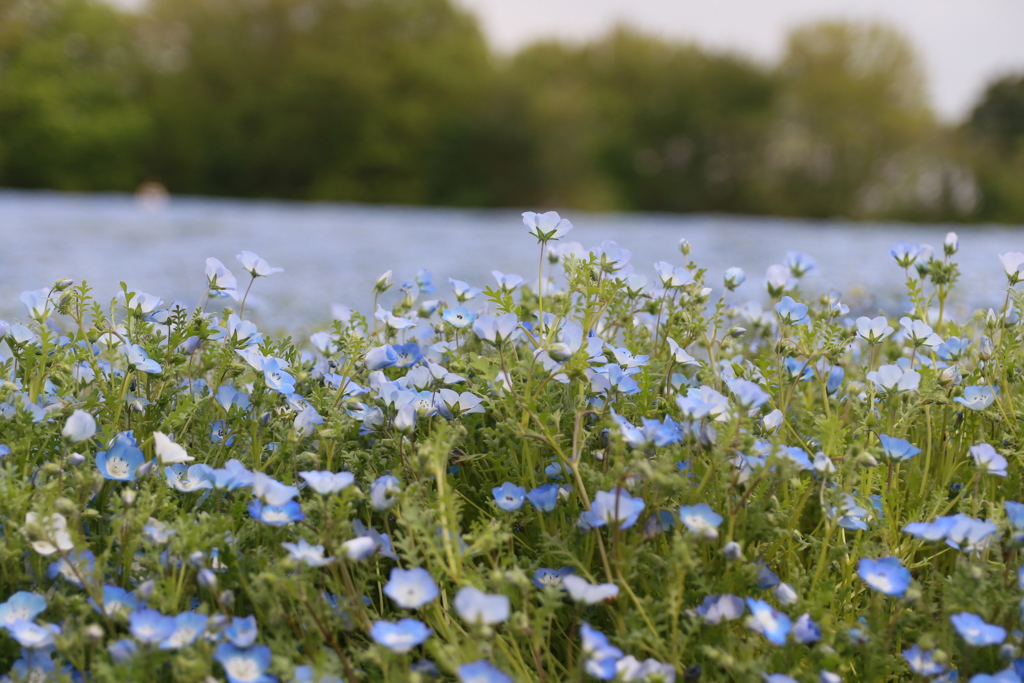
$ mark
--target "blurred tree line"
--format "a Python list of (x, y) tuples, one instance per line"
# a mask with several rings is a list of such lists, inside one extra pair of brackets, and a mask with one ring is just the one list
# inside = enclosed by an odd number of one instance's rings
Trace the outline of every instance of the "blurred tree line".
[(622, 27), (587, 45), (540, 42), (507, 57), (491, 52), (474, 17), (445, 0), (153, 0), (133, 13), (98, 0), (0, 0), (0, 186), (73, 190), (133, 190), (146, 181), (159, 181), (173, 193), (476, 206), (550, 206), (624, 210), (713, 211), (820, 217), (1024, 221), (1024, 76), (1008, 77), (991, 85), (969, 119), (957, 128), (937, 123), (929, 109), (921, 67), (905, 38), (888, 26), (826, 22), (795, 29), (779, 64), (768, 65), (687, 44), (666, 42)]

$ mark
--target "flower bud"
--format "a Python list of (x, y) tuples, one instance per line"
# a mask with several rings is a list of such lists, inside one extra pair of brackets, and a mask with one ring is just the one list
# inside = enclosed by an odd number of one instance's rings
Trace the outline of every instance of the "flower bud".
[(728, 331), (728, 335), (733, 338), (737, 338), (741, 337), (748, 331), (744, 328), (739, 326), (732, 326)]
[(774, 590), (776, 596), (782, 606), (790, 606), (794, 604), (798, 601), (798, 597), (794, 589), (786, 583), (779, 583)]
[(72, 453), (67, 459), (67, 464), (71, 466), (75, 467), (79, 466), (85, 462), (85, 457), (78, 453)]
[(57, 280), (52, 286), (51, 290), (58, 292), (62, 291), (66, 289), (72, 285), (74, 281), (69, 278), (63, 278)]
[(691, 244), (684, 238), (680, 239), (679, 246), (680, 251), (684, 256), (688, 256), (691, 252)]
[(90, 624), (85, 628), (84, 632), (87, 639), (93, 642), (98, 642), (102, 640), (104, 636), (103, 628), (97, 624)]
[(136, 499), (136, 492), (134, 489), (126, 488), (122, 490), (121, 495), (122, 500), (126, 506), (132, 506)]
[(857, 456), (855, 462), (858, 467), (867, 468), (877, 467), (879, 463), (873, 455), (865, 451)]
[(742, 548), (738, 542), (730, 541), (723, 547), (723, 553), (727, 561), (732, 562), (741, 560), (743, 556)]
[(135, 592), (138, 597), (144, 600), (148, 600), (152, 595), (156, 588), (156, 584), (154, 580), (150, 579), (139, 585)]
[(959, 238), (955, 232), (948, 232), (944, 242), (944, 251), (947, 256), (951, 256), (957, 252), (959, 248)]
[(189, 557), (189, 561), (193, 566), (200, 567), (205, 563), (205, 554), (201, 551), (196, 551), (191, 553)]
[(392, 271), (388, 270), (377, 278), (374, 288), (375, 293), (383, 293), (391, 287), (393, 280)]
[(724, 276), (724, 282), (725, 286), (728, 290), (733, 291), (746, 280), (746, 274), (741, 268), (735, 267), (731, 267), (726, 270)]
[(234, 603), (235, 599), (234, 592), (229, 589), (222, 591), (218, 599), (219, 603), (225, 607), (231, 607)]
[(212, 570), (205, 568), (198, 573), (198, 582), (201, 586), (210, 590), (215, 590), (217, 586), (217, 576)]
[(962, 381), (962, 376), (957, 366), (953, 365), (945, 368), (940, 372), (939, 379), (940, 384), (946, 387), (960, 385)]
[(142, 479), (148, 476), (152, 471), (157, 461), (156, 458), (144, 463), (137, 468), (136, 472), (136, 476), (138, 479)]
[(979, 341), (979, 355), (984, 360), (988, 360), (992, 357), (994, 350), (993, 342), (991, 338), (987, 336), (982, 336)]

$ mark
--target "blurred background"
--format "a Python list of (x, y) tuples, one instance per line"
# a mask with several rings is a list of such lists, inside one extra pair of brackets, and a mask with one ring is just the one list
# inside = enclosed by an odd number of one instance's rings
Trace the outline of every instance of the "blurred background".
[[(711, 3), (655, 0), (0, 0), (0, 188), (0, 230), (22, 240), (5, 246), (3, 299), (68, 266), (97, 280), (139, 261), (140, 286), (175, 286), (155, 280), (144, 234), (193, 239), (196, 253), (216, 232), (222, 261), (245, 247), (293, 268), (310, 267), (306, 221), (317, 215), (309, 235), (355, 235), (372, 215), (380, 225), (466, 225), (466, 232), (439, 246), (446, 275), (485, 276), (464, 243), (478, 235), (472, 225), (518, 224), (514, 211), (460, 213), (453, 208), (558, 210), (618, 230), (621, 243), (642, 226), (671, 225), (675, 236), (656, 243), (665, 258), (686, 230), (719, 230), (732, 223), (721, 214), (786, 218), (752, 223), (749, 264), (720, 253), (721, 263), (760, 269), (764, 244), (814, 250), (815, 219), (848, 232), (863, 224), (842, 221), (1020, 224), (1024, 217), (1024, 6), (1015, 1), (731, 0)], [(275, 225), (244, 201), (176, 200), (179, 195), (447, 207), (439, 213), (293, 206), (290, 214), (274, 203)], [(390, 246), (371, 241), (358, 263), (336, 246), (335, 268), (360, 268), (361, 283), (371, 268), (427, 264), (386, 263)], [(39, 189), (74, 193), (141, 193), (142, 205), (128, 197), (17, 192)], [(1009, 251), (1015, 232), (990, 228), (994, 242)], [(808, 228), (810, 242), (793, 244), (780, 230)], [(667, 212), (685, 217), (646, 217), (630, 212)]]

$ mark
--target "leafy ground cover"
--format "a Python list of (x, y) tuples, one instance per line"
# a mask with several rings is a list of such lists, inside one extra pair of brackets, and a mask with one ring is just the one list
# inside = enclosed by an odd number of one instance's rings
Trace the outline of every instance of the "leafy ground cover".
[(241, 252), (242, 282), (212, 257), (198, 304), (169, 303), (127, 287), (108, 304), (70, 280), (24, 294), (26, 321), (0, 324), (5, 346), (0, 393), (1, 664), (11, 680), (308, 681), (771, 681), (1020, 681), (1021, 540), (1020, 297), (1014, 287), (1024, 276), (1024, 253), (997, 254), (1009, 282), (1002, 310), (951, 320), (945, 306), (957, 278), (955, 234), (938, 249), (899, 242), (889, 255), (906, 274), (910, 308), (903, 317), (854, 317), (836, 295), (807, 298), (799, 285), (816, 268), (810, 256), (792, 252), (758, 283), (736, 268), (710, 283), (683, 240), (675, 264), (658, 262), (650, 279), (635, 271), (627, 250), (610, 241), (590, 249), (568, 240), (571, 224), (557, 215), (526, 213), (523, 221), (540, 246), (536, 279), (495, 272), (495, 284), (482, 290), (454, 279), (439, 287), (425, 271), (398, 285), (387, 272), (373, 286), (381, 301), (372, 318), (338, 307), (331, 326), (301, 341), (264, 335), (245, 316), (245, 299), (261, 277), (286, 277), (254, 254)]

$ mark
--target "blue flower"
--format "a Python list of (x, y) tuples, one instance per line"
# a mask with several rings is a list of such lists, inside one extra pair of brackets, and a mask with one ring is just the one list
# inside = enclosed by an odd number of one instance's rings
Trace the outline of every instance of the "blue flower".
[(7, 630), (10, 636), (24, 648), (32, 650), (54, 647), (54, 636), (62, 633), (59, 625), (46, 623), (39, 624), (21, 619), (17, 619), (7, 625)]
[(514, 683), (513, 679), (508, 675), (485, 660), (478, 660), (478, 661), (461, 665), (457, 671), (460, 683)]
[(145, 463), (145, 457), (142, 451), (136, 447), (132, 441), (120, 435), (113, 440), (108, 450), (97, 453), (96, 458), (96, 465), (103, 478), (118, 481), (134, 481), (136, 477), (136, 470)]
[(970, 448), (969, 453), (973, 458), (977, 467), (982, 471), (998, 476), (1006, 477), (1007, 473), (1006, 468), (1008, 464), (1007, 460), (995, 451), (991, 445), (986, 443), (981, 443)]
[(712, 540), (719, 538), (717, 529), (723, 520), (722, 516), (716, 513), (705, 503), (689, 506), (680, 506), (679, 511), (680, 521), (692, 532), (705, 539)]
[(418, 609), (437, 598), (439, 592), (436, 584), (427, 570), (419, 567), (406, 570), (399, 567), (393, 567), (390, 573), (388, 582), (383, 589), (385, 594), (401, 607), (408, 609)]
[(594, 526), (601, 526), (618, 523), (620, 529), (627, 529), (635, 524), (640, 514), (645, 509), (645, 503), (640, 497), (632, 497), (626, 490), (619, 488), (615, 488), (610, 491), (598, 491), (595, 495), (591, 508), (597, 522)]
[(224, 637), (228, 639), (231, 643), (240, 648), (249, 648), (255, 641), (258, 634), (258, 628), (255, 616), (250, 615), (246, 617), (234, 617), (229, 627), (224, 630)]
[(904, 461), (916, 456), (922, 450), (914, 446), (907, 440), (889, 436), (881, 433), (879, 437), (885, 455), (890, 459), (896, 461)]
[(176, 625), (174, 619), (164, 615), (154, 609), (146, 609), (133, 612), (129, 615), (129, 629), (133, 637), (142, 643), (157, 644), (167, 638), (174, 632)]
[(481, 623), (485, 625), (497, 625), (508, 619), (510, 611), (510, 602), (506, 596), (499, 594), (487, 594), (472, 586), (467, 586), (460, 589), (454, 598), (453, 605), (460, 617), (470, 624)]
[(161, 366), (154, 360), (150, 359), (147, 353), (143, 347), (137, 344), (123, 347), (127, 359), (128, 365), (141, 372), (152, 374), (159, 374), (162, 370)]
[(909, 243), (901, 240), (892, 246), (889, 251), (890, 256), (895, 259), (899, 266), (908, 269), (921, 254), (921, 246), (916, 243)]
[(393, 345), (393, 348), (397, 356), (396, 367), (409, 367), (414, 365), (425, 357), (418, 344), (414, 342), (410, 342), (405, 344)]
[(275, 678), (264, 673), (270, 665), (271, 659), (271, 649), (263, 644), (243, 650), (228, 643), (221, 643), (217, 648), (213, 657), (221, 664), (230, 683), (272, 683), (277, 682)]
[(383, 511), (394, 505), (398, 499), (396, 494), (400, 491), (400, 481), (395, 477), (391, 475), (383, 475), (377, 479), (371, 484), (370, 497), (371, 505), (377, 510)]
[(947, 668), (943, 665), (933, 661), (934, 651), (924, 651), (916, 644), (910, 648), (903, 650), (902, 654), (911, 670), (919, 675), (928, 676), (940, 675)]
[(260, 277), (265, 277), (278, 272), (283, 272), (283, 268), (271, 267), (267, 261), (255, 254), (251, 252), (243, 250), (240, 254), (236, 255), (237, 260), (243, 265), (244, 270), (250, 273), (253, 279)]
[(618, 674), (616, 664), (623, 656), (623, 652), (609, 643), (607, 637), (584, 621), (580, 627), (580, 635), (582, 642), (582, 653), (586, 656), (585, 669), (590, 675), (601, 680), (612, 680)]
[(532, 581), (533, 585), (540, 589), (552, 587), (561, 589), (563, 578), (568, 575), (575, 573), (575, 569), (571, 567), (563, 567), (557, 570), (549, 568), (540, 568), (535, 571)]
[(209, 616), (195, 612), (187, 611), (181, 613), (174, 617), (175, 629), (160, 645), (160, 649), (169, 650), (176, 650), (192, 644), (205, 633)]
[(592, 584), (581, 577), (574, 574), (568, 574), (562, 578), (562, 586), (574, 601), (589, 605), (609, 601), (617, 597), (619, 592), (618, 586), (613, 583)]
[(165, 475), (168, 486), (182, 492), (192, 492), (202, 489), (212, 489), (215, 476), (212, 468), (204, 464), (197, 464), (187, 467), (182, 464), (174, 464), (165, 468)]
[(332, 473), (328, 471), (308, 471), (304, 472), (299, 472), (299, 476), (306, 481), (310, 488), (321, 495), (328, 495), (340, 492), (353, 483), (355, 478), (353, 474), (349, 472)]
[(770, 395), (762, 389), (759, 384), (746, 380), (738, 379), (727, 382), (728, 387), (733, 394), (741, 408), (745, 411), (749, 411), (760, 407), (769, 400)]
[(69, 551), (66, 558), (64, 557), (50, 564), (47, 573), (51, 580), (61, 576), (70, 583), (81, 588), (82, 584), (80, 576), (90, 577), (93, 573), (95, 565), (95, 557), (91, 550), (86, 549), (78, 553), (74, 551)]
[(324, 545), (312, 545), (304, 538), (300, 538), (297, 544), (285, 542), (281, 544), (289, 553), (292, 560), (296, 562), (300, 562), (311, 567), (322, 567), (332, 562), (334, 558), (324, 556)]
[(921, 375), (912, 369), (904, 369), (896, 364), (882, 365), (877, 371), (868, 372), (866, 378), (874, 384), (878, 390), (900, 392), (917, 390), (920, 384)]
[(803, 644), (812, 644), (821, 639), (820, 627), (812, 619), (809, 614), (805, 613), (799, 617), (793, 627), (792, 633), (797, 641)]
[(495, 345), (499, 345), (504, 341), (511, 339), (516, 333), (519, 323), (517, 316), (512, 312), (496, 317), (489, 315), (480, 315), (473, 324), (473, 331), (480, 339)]
[(709, 595), (704, 598), (701, 605), (697, 607), (697, 612), (708, 625), (716, 625), (724, 621), (734, 620), (742, 616), (746, 608), (746, 602), (741, 598), (731, 594), (723, 594), (721, 595)]
[(779, 316), (781, 323), (788, 325), (809, 325), (810, 321), (808, 314), (808, 305), (797, 302), (789, 296), (784, 296), (774, 307)]
[(503, 510), (508, 511), (513, 511), (518, 509), (523, 505), (526, 492), (525, 488), (516, 485), (510, 482), (505, 482), (499, 487), (492, 488), (492, 492), (496, 505)]
[(482, 293), (481, 289), (472, 287), (465, 282), (449, 278), (449, 283), (455, 295), (457, 300), (460, 304), (466, 301), (474, 298), (478, 296)]
[(767, 565), (763, 560), (758, 560), (756, 564), (757, 570), (757, 587), (761, 590), (767, 590), (779, 584), (780, 579)]
[(758, 599), (747, 598), (746, 601), (752, 616), (748, 618), (748, 627), (763, 634), (771, 643), (781, 646), (785, 644), (787, 636), (791, 629), (792, 624), (788, 616), (779, 612), (766, 602)]
[[(275, 479), (261, 472), (253, 472), (252, 478), (253, 493), (265, 503), (278, 506), (283, 505), (298, 495), (299, 491), (296, 487), (283, 484)], [(231, 460), (226, 465), (231, 466)]]
[(47, 608), (47, 600), (43, 595), (25, 591), (19, 591), (10, 596), (4, 603), (0, 604), (0, 628), (18, 620), (33, 621)]
[(555, 508), (558, 497), (559, 486), (556, 484), (547, 484), (536, 488), (526, 493), (526, 497), (533, 506), (538, 510), (542, 512), (550, 512)]
[(886, 595), (897, 596), (902, 596), (909, 585), (911, 578), (910, 572), (902, 566), (898, 558), (890, 556), (878, 559), (862, 558), (858, 566), (858, 575), (873, 589)]
[(990, 385), (982, 385), (980, 386), (969, 386), (964, 388), (962, 397), (955, 397), (953, 400), (972, 410), (979, 411), (983, 410), (993, 403), (998, 393), (998, 388)]
[(380, 620), (374, 622), (369, 633), (375, 642), (397, 653), (405, 653), (425, 642), (432, 632), (425, 624), (418, 620), (405, 617), (397, 622), (391, 622)]
[(222, 443), (227, 447), (233, 446), (234, 442), (234, 435), (228, 427), (222, 418), (211, 423), (210, 439), (214, 443)]
[(92, 438), (96, 431), (96, 422), (94, 417), (89, 413), (82, 410), (75, 410), (72, 415), (68, 418), (62, 431), (62, 436), (73, 443), (87, 440)]
[(460, 330), (469, 325), (472, 325), (476, 318), (476, 314), (464, 306), (457, 306), (454, 308), (446, 308), (441, 311), (441, 319), (446, 323)]
[(998, 645), (1005, 641), (1007, 633), (1004, 628), (986, 623), (981, 617), (968, 612), (962, 612), (950, 617), (951, 622), (958, 633), (969, 645), (976, 646)]
[(856, 318), (857, 334), (871, 344), (879, 343), (893, 333), (894, 329), (888, 324), (888, 320), (883, 316), (879, 316), (872, 319), (865, 316)]
[(528, 230), (529, 234), (537, 238), (538, 242), (545, 243), (552, 240), (559, 240), (574, 228), (568, 219), (562, 219), (557, 212), (551, 211), (540, 214), (528, 211), (522, 214), (523, 222)]
[(289, 523), (299, 521), (305, 518), (299, 503), (295, 501), (289, 501), (282, 505), (274, 505), (266, 504), (257, 499), (253, 499), (248, 506), (248, 511), (253, 518), (265, 524), (273, 526), (283, 526)]
[(814, 259), (810, 256), (804, 253), (793, 251), (788, 251), (784, 264), (795, 278), (800, 278), (808, 274), (814, 274), (818, 272)]
[(273, 357), (265, 357), (262, 362), (262, 370), (267, 387), (272, 390), (278, 392), (287, 396), (295, 393), (295, 381), (294, 377), (285, 371), (286, 364), (280, 359)]
[(103, 588), (103, 601), (102, 608), (96, 604), (95, 599), (90, 598), (89, 602), (96, 611), (106, 616), (112, 617), (117, 615), (123, 611), (133, 611), (137, 609), (139, 605), (137, 597), (131, 592), (117, 586), (105, 585)]
[(385, 343), (385, 345), (369, 349), (364, 356), (363, 361), (367, 370), (372, 371), (378, 370), (395, 365), (398, 361), (398, 355), (391, 345)]

